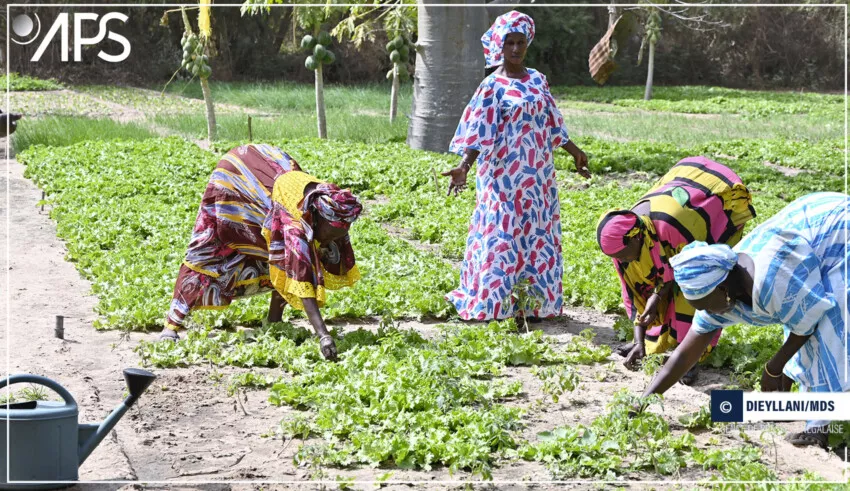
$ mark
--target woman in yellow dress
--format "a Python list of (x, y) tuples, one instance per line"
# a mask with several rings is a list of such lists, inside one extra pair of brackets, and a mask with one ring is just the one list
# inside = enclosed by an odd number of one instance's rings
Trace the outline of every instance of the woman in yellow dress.
[(224, 309), (236, 298), (272, 291), (268, 321), (279, 321), (285, 304), (304, 311), (320, 340), (322, 354), (327, 359), (336, 359), (336, 347), (326, 328), (319, 310), (325, 303), (326, 290), (351, 286), (360, 278), (348, 234), (349, 228), (362, 211), (362, 205), (352, 193), (303, 172), (295, 160), (278, 148), (266, 145), (245, 145), (232, 150), (225, 155), (214, 170), (202, 199), (189, 247), (177, 278), (173, 298), (160, 339), (179, 339), (177, 330), (182, 328), (186, 317), (192, 309)]
[[(625, 365), (631, 367), (647, 354), (664, 353), (682, 342), (689, 329), (695, 312), (675, 283), (669, 260), (690, 243), (696, 241), (734, 245), (740, 241), (745, 223), (755, 217), (750, 192), (735, 173), (727, 167), (703, 157), (688, 157), (679, 162), (629, 210), (610, 211), (603, 216), (597, 227), (597, 240), (602, 251), (611, 258), (621, 281), (623, 304), (634, 325), (634, 343), (624, 347), (620, 352), (626, 358)], [(698, 370), (696, 366), (682, 378), (682, 382), (689, 385), (695, 380)], [(720, 335), (718, 330), (705, 354), (716, 345)]]

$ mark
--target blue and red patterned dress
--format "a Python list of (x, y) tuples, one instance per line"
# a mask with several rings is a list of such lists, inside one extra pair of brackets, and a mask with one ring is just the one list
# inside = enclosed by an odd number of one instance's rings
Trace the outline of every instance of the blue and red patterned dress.
[(479, 151), (476, 181), (476, 207), (470, 223), (459, 288), (446, 295), (446, 299), (454, 304), (460, 317), (466, 320), (486, 320), (507, 318), (516, 314), (512, 293), (517, 284), (526, 279), (531, 283), (536, 297), (541, 301), (540, 308), (526, 314), (541, 317), (558, 316), (562, 311), (562, 264), (560, 208), (553, 157), (554, 150), (569, 141), (563, 118), (556, 106), (545, 77), (536, 70), (530, 69), (525, 77), (516, 80), (493, 74), (483, 80), (466, 109), (450, 146), (450, 152), (461, 154), (468, 149)]

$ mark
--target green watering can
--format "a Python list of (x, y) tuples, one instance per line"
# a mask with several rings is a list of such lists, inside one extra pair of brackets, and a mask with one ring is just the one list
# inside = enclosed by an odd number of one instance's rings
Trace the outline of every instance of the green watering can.
[(31, 383), (46, 387), (54, 391), (62, 398), (63, 402), (45, 401), (33, 401), (0, 405), (0, 489), (54, 489), (68, 486), (78, 479), (78, 468), (87, 459), (94, 449), (109, 433), (121, 418), (156, 378), (150, 371), (128, 367), (123, 373), (130, 395), (99, 424), (78, 424), (78, 405), (70, 393), (56, 382), (45, 377), (26, 374), (16, 374), (0, 381), (0, 389), (16, 383)]

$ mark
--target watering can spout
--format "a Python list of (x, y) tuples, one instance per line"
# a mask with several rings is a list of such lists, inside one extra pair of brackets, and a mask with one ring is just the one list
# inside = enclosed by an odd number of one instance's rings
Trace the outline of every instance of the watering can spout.
[(152, 383), (156, 377), (152, 372), (135, 368), (128, 368), (123, 371), (129, 394), (125, 400), (109, 414), (105, 420), (98, 425), (88, 424), (81, 424), (78, 431), (79, 451), (79, 464), (81, 465), (102, 440), (106, 437), (116, 424)]

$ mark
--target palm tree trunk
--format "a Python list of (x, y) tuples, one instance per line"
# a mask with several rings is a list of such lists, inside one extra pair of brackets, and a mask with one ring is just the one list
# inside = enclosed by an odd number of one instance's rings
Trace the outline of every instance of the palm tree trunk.
[(206, 105), (206, 114), (208, 126), (208, 137), (211, 143), (216, 139), (216, 121), (214, 107), (211, 92), (207, 78), (200, 78), (204, 100)]
[(440, 6), (431, 4), (464, 4), (463, 0), (420, 0), (418, 15), (418, 45), (422, 47), (416, 58), (413, 100), (407, 142), (411, 148), (443, 152), (447, 150), (463, 111), (483, 77), (483, 56), (480, 37), (488, 28), (489, 22), (486, 7)]
[(399, 68), (398, 64), (394, 64), (393, 71), (393, 77), (391, 95), (390, 120), (391, 124), (395, 122), (397, 116), (398, 104), (398, 93), (400, 84), (399, 75)]
[(653, 83), (654, 63), (654, 57), (656, 42), (650, 42), (648, 49), (647, 79), (645, 89), (644, 100), (651, 100), (652, 94)]

